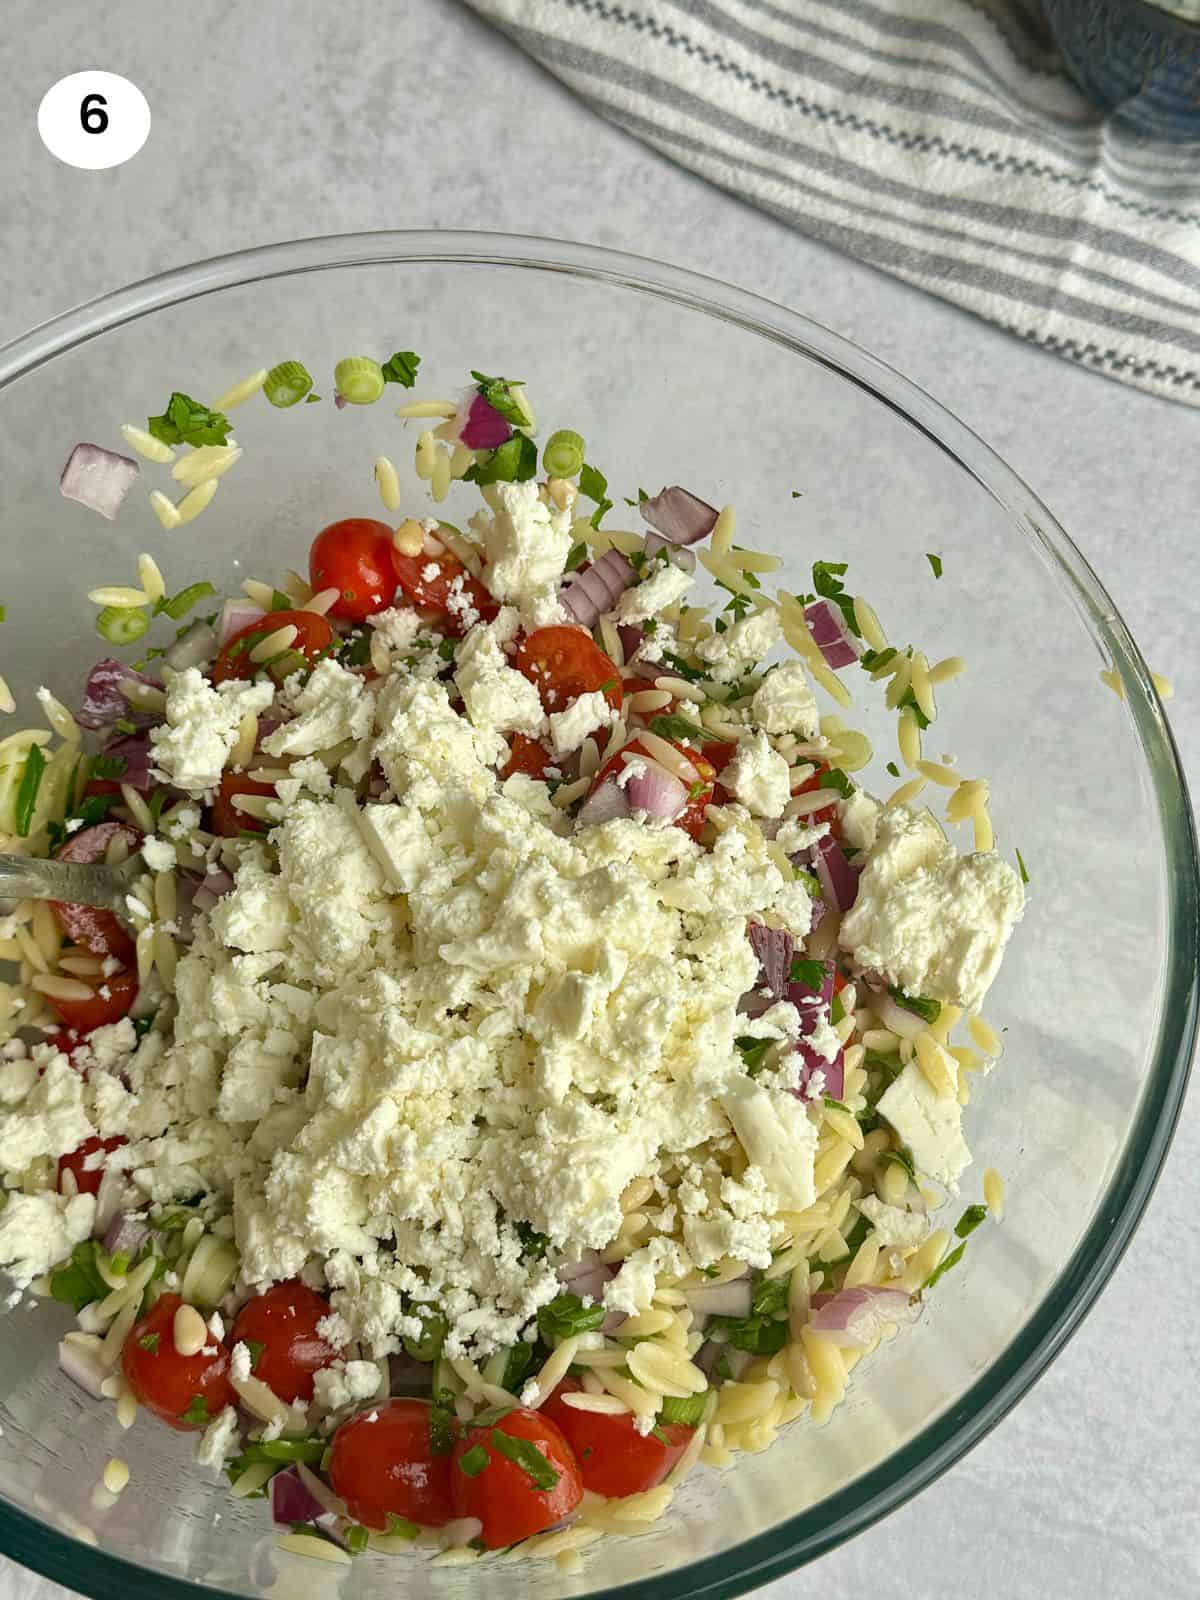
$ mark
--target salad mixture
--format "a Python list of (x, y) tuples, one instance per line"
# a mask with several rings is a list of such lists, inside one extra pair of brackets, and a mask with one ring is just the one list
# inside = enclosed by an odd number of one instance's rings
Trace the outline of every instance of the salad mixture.
[[(840, 562), (815, 561), (810, 594), (766, 589), (779, 560), (738, 545), (734, 516), (679, 485), (631, 495), (621, 519), (578, 434), (561, 429), (540, 446), (522, 385), (478, 373), (459, 402), (410, 402), (399, 414), (424, 419), (414, 466), (439, 505), (456, 484), (478, 496), (464, 526), (401, 512), (400, 473), (382, 456), (374, 473), (389, 520), (354, 515), (315, 533), (304, 576), (278, 572), (223, 600), (205, 579), (172, 594), (149, 554), (134, 585), (93, 590), (99, 633), (134, 657), (98, 660), (75, 712), (42, 688), (47, 723), (0, 741), (0, 849), (87, 863), (137, 860), (124, 916), (73, 903), (22, 902), (0, 918), (0, 956), (20, 969), (0, 993), (0, 1255), (15, 1289), (63, 1301), (78, 1319), (59, 1347), (62, 1368), (130, 1427), (141, 1409), (196, 1438), (196, 1459), (244, 1496), (267, 1496), (283, 1547), (330, 1559), (422, 1548), (444, 1563), (509, 1551), (573, 1563), (602, 1534), (644, 1532), (697, 1462), (723, 1469), (803, 1414), (827, 1419), (858, 1360), (910, 1322), (1004, 1192), (995, 1172), (952, 1224), (937, 1222), (971, 1159), (960, 1124), (971, 1081), (1001, 1050), (979, 1010), (1023, 905), (1024, 876), (995, 851), (986, 782), (921, 754), (937, 691), (964, 668), (891, 643)], [(184, 490), (150, 497), (165, 527), (199, 515), (241, 454), (226, 413), (261, 390), (276, 407), (315, 399), (307, 370), (288, 361), (204, 407), (183, 394), (124, 438)], [(896, 711), (903, 780), (886, 801), (858, 786), (872, 748), (845, 720), (848, 672)], [(143, 472), (134, 459), (81, 444), (64, 470), (62, 492), (112, 517)], [(362, 405), (416, 379), (417, 356), (339, 363), (336, 402)], [(113, 1501), (130, 1474), (114, 1457), (99, 1491)], [(693, 598), (702, 576), (718, 586), (714, 605)], [(973, 835), (960, 852), (944, 825)]]

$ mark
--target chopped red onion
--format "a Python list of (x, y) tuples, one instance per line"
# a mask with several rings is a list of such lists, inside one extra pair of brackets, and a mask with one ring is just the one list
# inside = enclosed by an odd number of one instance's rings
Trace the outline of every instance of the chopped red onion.
[(579, 826), (594, 826), (615, 819), (627, 817), (630, 811), (630, 804), (624, 791), (618, 785), (615, 778), (609, 777), (585, 801), (576, 819)]
[(852, 908), (857, 896), (861, 869), (848, 863), (837, 842), (830, 833), (816, 841), (813, 848), (815, 869), (821, 884), (823, 897), (843, 912)]
[(136, 1256), (150, 1235), (149, 1226), (142, 1217), (121, 1209), (112, 1218), (104, 1235), (103, 1246), (110, 1255), (122, 1250), (132, 1258)]
[(121, 685), (135, 682), (149, 687), (158, 687), (151, 678), (111, 658), (101, 658), (91, 669), (85, 683), (82, 703), (75, 715), (80, 725), (90, 730), (97, 730), (107, 727), (120, 719), (130, 720), (142, 726), (159, 720), (157, 716), (134, 712), (121, 691)]
[(132, 459), (90, 443), (78, 443), (72, 451), (60, 475), (60, 491), (63, 495), (99, 513), (108, 520), (114, 520), (133, 484), (140, 475), (139, 465)]
[(834, 965), (830, 959), (822, 962), (823, 976), (820, 990), (815, 992), (800, 982), (788, 982), (786, 997), (797, 1009), (800, 1015), (801, 1033), (806, 1036), (811, 1033), (822, 1018), (827, 1018), (833, 995)]
[(196, 620), (164, 653), (164, 660), (174, 671), (183, 671), (192, 666), (206, 666), (217, 654), (217, 636), (212, 627), (202, 620)]
[(752, 1296), (751, 1278), (747, 1276), (721, 1284), (708, 1284), (685, 1290), (689, 1308), (697, 1315), (716, 1315), (742, 1318), (750, 1315)]
[(645, 812), (649, 815), (669, 820), (679, 815), (687, 804), (688, 792), (681, 780), (653, 762), (640, 761), (633, 763), (633, 770), (624, 789), (631, 809)]
[(586, 1297), (597, 1303), (602, 1302), (604, 1288), (614, 1275), (614, 1269), (603, 1261), (595, 1250), (587, 1250), (577, 1262), (561, 1264), (557, 1270), (558, 1279), (573, 1293), (581, 1297)]
[(629, 624), (620, 624), (617, 631), (626, 664), (630, 663), (633, 656), (640, 647), (645, 638), (644, 630), (640, 627)]
[(152, 748), (146, 733), (130, 735), (123, 735), (106, 743), (102, 754), (107, 757), (119, 758), (124, 764), (117, 781), (144, 793), (157, 786), (151, 775), (153, 756)]
[(914, 1039), (929, 1026), (923, 1018), (901, 1006), (885, 990), (877, 992), (872, 990), (869, 1003), (884, 1027), (904, 1038)]
[(834, 669), (851, 665), (858, 660), (861, 646), (847, 625), (841, 609), (828, 599), (820, 599), (807, 606), (804, 614), (813, 638), (827, 664)]
[(266, 615), (263, 609), (248, 600), (231, 599), (224, 602), (217, 620), (216, 629), (217, 646), (221, 650), (235, 636), (251, 624)]
[(842, 1290), (814, 1305), (809, 1325), (816, 1331), (827, 1335), (840, 1345), (861, 1349), (871, 1344), (888, 1324), (912, 1322), (920, 1315), (920, 1306), (911, 1302), (908, 1295), (902, 1291), (870, 1286), (859, 1286)]
[(96, 1354), (90, 1349), (62, 1340), (58, 1348), (58, 1362), (60, 1369), (80, 1387), (95, 1399), (103, 1399), (102, 1384), (111, 1374), (111, 1369), (103, 1365)]
[(795, 1052), (801, 1056), (802, 1064), (798, 1084), (792, 1092), (795, 1097), (807, 1103), (825, 1095), (838, 1099), (842, 1099), (845, 1083), (844, 1052), (840, 1047), (833, 1061), (828, 1060), (817, 1052), (806, 1040), (802, 1039), (796, 1043)]
[(675, 485), (664, 488), (657, 496), (641, 501), (639, 511), (644, 520), (672, 544), (678, 546), (692, 545), (711, 533), (719, 515), (716, 509), (680, 486)]
[(270, 1497), (273, 1522), (284, 1527), (293, 1523), (315, 1523), (319, 1518), (328, 1515), (327, 1508), (310, 1490), (300, 1477), (296, 1465), (275, 1474), (270, 1481)]
[(752, 921), (747, 928), (749, 940), (760, 965), (760, 987), (765, 987), (777, 1001), (786, 999), (795, 947), (794, 937), (787, 930), (771, 928)]
[(637, 575), (632, 565), (620, 551), (613, 549), (606, 552), (587, 569), (571, 573), (565, 581), (559, 595), (560, 601), (584, 627), (592, 628), (601, 615), (611, 611), (624, 592), (636, 581)]
[(334, 404), (336, 409), (340, 410), (345, 408), (348, 402), (345, 396), (339, 391), (335, 391), (334, 396)]
[(232, 874), (223, 868), (213, 872), (207, 873), (204, 879), (204, 886), (219, 898), (230, 892), (235, 886), (235, 880)]
[(461, 424), (459, 438), (471, 450), (492, 450), (505, 443), (513, 434), (513, 425), (491, 406), (481, 393), (476, 392), (467, 409), (465, 419)]

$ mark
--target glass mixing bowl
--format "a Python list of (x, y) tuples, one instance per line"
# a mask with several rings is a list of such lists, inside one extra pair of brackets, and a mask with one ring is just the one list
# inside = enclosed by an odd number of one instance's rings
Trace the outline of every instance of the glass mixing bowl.
[[(88, 587), (132, 580), (138, 551), (153, 550), (172, 590), (200, 576), (229, 586), (303, 562), (312, 533), (338, 516), (380, 514), (371, 465), (385, 451), (401, 463), (406, 511), (419, 507), (407, 432), (389, 404), (333, 411), (331, 371), (339, 356), (414, 347), (423, 357), (419, 396), (455, 390), (471, 367), (523, 377), (544, 418), (579, 429), (621, 503), (638, 485), (680, 481), (716, 503), (737, 502), (742, 542), (786, 556), (781, 582), (799, 589), (814, 558), (849, 561), (849, 587), (872, 598), (892, 639), (968, 657), (968, 673), (945, 688), (929, 753), (954, 752), (964, 772), (989, 775), (1000, 848), (1021, 850), (1031, 876), (1029, 907), (986, 1010), (1005, 1031), (1005, 1057), (965, 1112), (976, 1163), (963, 1177), (963, 1199), (976, 1199), (985, 1165), (1003, 1173), (1010, 1197), (1003, 1225), (982, 1228), (915, 1328), (856, 1369), (847, 1402), (821, 1430), (801, 1422), (727, 1474), (698, 1473), (654, 1532), (589, 1549), (579, 1578), (538, 1563), (440, 1569), (373, 1555), (346, 1569), (277, 1554), (273, 1597), (477, 1596), (508, 1600), (574, 1595), (733, 1596), (814, 1558), (908, 1499), (973, 1445), (1034, 1382), (1091, 1305), (1129, 1241), (1163, 1160), (1184, 1089), (1197, 1018), (1197, 855), (1189, 805), (1173, 742), (1141, 657), (1093, 572), (1041, 502), (976, 436), (900, 375), (800, 314), (679, 270), (591, 247), (480, 234), (385, 233), (297, 242), (206, 262), (111, 295), (45, 326), (0, 353), (0, 516), (5, 554), (2, 667), (26, 712), (43, 681), (71, 702), (97, 647)], [(90, 1402), (55, 1369), (62, 1308), (11, 1309), (0, 1322), (0, 1549), (78, 1591), (119, 1600), (263, 1594), (264, 1502), (238, 1502), (190, 1463), (190, 1442), (143, 1418), (122, 1436), (110, 1406)], [(164, 534), (138, 490), (112, 525), (58, 495), (58, 473), (75, 440), (121, 445), (117, 425), (161, 410), (172, 387), (208, 399), (250, 370), (288, 358), (306, 362), (326, 403), (281, 412), (255, 400), (236, 416), (246, 454), (200, 521)], [(878, 755), (866, 778), (886, 793), (895, 728), (861, 675), (847, 674)], [(93, 1510), (91, 1492), (111, 1453), (128, 1459), (134, 1479), (112, 1510)], [(1111, 665), (1125, 688), (1122, 704), (1098, 678)], [(941, 554), (945, 574), (936, 582), (925, 552)]]

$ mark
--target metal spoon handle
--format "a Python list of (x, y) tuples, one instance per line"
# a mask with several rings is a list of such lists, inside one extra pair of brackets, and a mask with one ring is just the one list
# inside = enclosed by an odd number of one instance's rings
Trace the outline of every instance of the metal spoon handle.
[(17, 900), (30, 898), (76, 902), (127, 914), (125, 898), (138, 869), (136, 862), (116, 866), (98, 865), (6, 855), (0, 855), (0, 898)]

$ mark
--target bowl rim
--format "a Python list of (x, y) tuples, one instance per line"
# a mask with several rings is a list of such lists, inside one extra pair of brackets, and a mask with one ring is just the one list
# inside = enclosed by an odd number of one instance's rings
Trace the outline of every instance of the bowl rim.
[[(798, 312), (715, 278), (618, 250), (550, 238), (471, 230), (395, 230), (309, 237), (220, 255), (155, 275), (84, 303), (0, 347), (0, 391), (64, 352), (154, 311), (231, 288), (309, 272), (382, 265), (465, 264), (562, 273), (672, 302), (772, 340), (849, 381), (923, 433), (998, 502), (1055, 569), (1104, 662), (1117, 672), (1154, 789), (1166, 861), (1166, 970), (1155, 1054), (1119, 1160), (1095, 1215), (1034, 1316), (970, 1389), (904, 1446), (849, 1485), (758, 1535), (669, 1573), (592, 1591), (589, 1600), (730, 1600), (825, 1553), (886, 1515), (923, 1489), (983, 1438), (1043, 1373), (1088, 1313), (1130, 1242), (1160, 1174), (1184, 1098), (1200, 1013), (1200, 862), (1186, 780), (1151, 675), (1116, 608), (1084, 556), (1036, 494), (975, 432), (913, 382), (858, 345)], [(0, 1550), (39, 1573), (98, 1600), (237, 1600), (224, 1591), (135, 1565), (32, 1517), (0, 1497)]]

